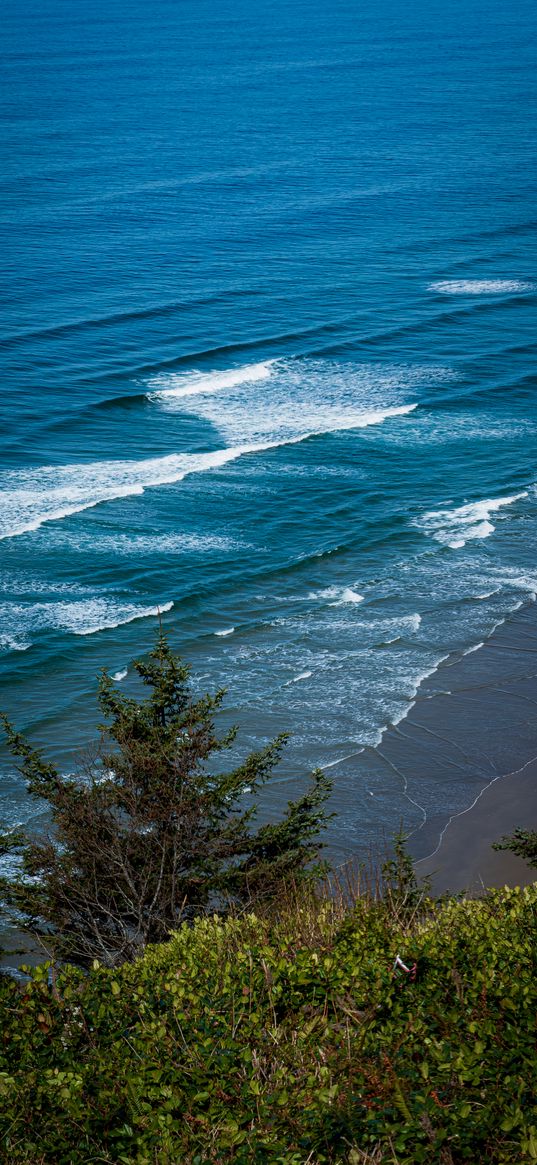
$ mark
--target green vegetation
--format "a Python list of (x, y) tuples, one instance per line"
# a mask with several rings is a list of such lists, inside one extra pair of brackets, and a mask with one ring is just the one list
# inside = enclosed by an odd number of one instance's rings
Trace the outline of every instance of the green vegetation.
[(509, 851), (522, 858), (531, 868), (537, 868), (537, 831), (530, 831), (516, 828), (511, 836), (504, 837), (501, 841), (493, 844), (493, 848), (497, 850), (504, 850)]
[(173, 652), (162, 630), (148, 659), (132, 665), (150, 693), (139, 701), (118, 691), (105, 670), (99, 682), (99, 706), (107, 722), (101, 728), (101, 742), (76, 776), (64, 777), (2, 717), (8, 743), (27, 782), (28, 793), (46, 803), (52, 835), (30, 836), (26, 830), (0, 836), (0, 851), (11, 851), (21, 859), (17, 875), (0, 878), (0, 900), (8, 908), (8, 920), (42, 940), (42, 945), (53, 955), (86, 967), (96, 957), (110, 967), (137, 956), (149, 942), (163, 941), (182, 921), (204, 913), (273, 898), (290, 878), (296, 884), (315, 878), (322, 868), (315, 864), (321, 845), (319, 834), (329, 817), (324, 807), (332, 785), (321, 771), (313, 772), (307, 792), (289, 805), (280, 821), (255, 828), (256, 792), (271, 776), (279, 760), (285, 735), (252, 754), (234, 770), (221, 773), (214, 762), (235, 740), (236, 728), (219, 739), (213, 723), (225, 693), (195, 699), (190, 691), (188, 668)]
[[(537, 1160), (537, 887), (492, 892), (480, 901), (432, 900), (418, 883), (401, 835), (373, 891), (359, 878), (321, 883), (318, 856), (330, 785), (320, 771), (277, 823), (255, 826), (256, 794), (279, 760), (283, 736), (225, 774), (214, 763), (236, 734), (217, 737), (213, 723), (224, 693), (193, 699), (186, 669), (161, 634), (149, 659), (134, 666), (150, 693), (140, 701), (118, 692), (105, 671), (100, 681), (99, 702), (106, 719), (99, 746), (76, 777), (64, 778), (4, 719), (9, 744), (27, 778), (29, 793), (48, 805), (52, 835), (10, 834), (0, 844), (20, 857), (20, 872), (0, 881), (0, 894), (14, 922), (46, 942), (55, 960), (27, 972), (24, 983), (0, 974), (0, 1159), (14, 1165), (329, 1165), (529, 1165)], [(533, 837), (519, 832), (517, 846)]]
[[(381, 901), (362, 894), (351, 907), (345, 894), (325, 898), (306, 893), (280, 907), (277, 917), (202, 918), (181, 927), (168, 943), (147, 948), (142, 958), (117, 968), (67, 969), (54, 978), (47, 966), (35, 970), (24, 988), (9, 979), (0, 980), (3, 1023), (0, 1079), (4, 1159), (15, 1165), (78, 1165), (100, 1162), (146, 1165), (247, 1165), (368, 1165), (452, 1165), (507, 1162), (525, 1165), (537, 1160), (536, 1032), (537, 990), (537, 888), (496, 891), (478, 901), (416, 902), (388, 884)], [(393, 966), (398, 955), (409, 970)]]

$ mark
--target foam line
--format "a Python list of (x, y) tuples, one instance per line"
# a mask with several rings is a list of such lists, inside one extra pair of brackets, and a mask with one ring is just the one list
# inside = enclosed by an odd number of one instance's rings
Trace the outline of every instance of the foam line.
[(510, 772), (498, 774), (485, 784), (468, 807), (450, 816), (447, 822), (440, 832), (438, 842), (434, 850), (414, 863), (416, 866), (435, 857), (438, 853), (443, 843), (447, 831), (454, 821), (470, 812), (476, 805), (490, 788), (499, 781), (522, 774), (529, 767), (537, 760), (537, 755), (531, 757), (519, 768)]

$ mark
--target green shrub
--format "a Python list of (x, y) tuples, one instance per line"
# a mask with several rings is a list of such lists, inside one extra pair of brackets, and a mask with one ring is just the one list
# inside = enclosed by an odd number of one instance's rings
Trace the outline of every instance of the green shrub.
[[(336, 902), (299, 899), (275, 920), (250, 915), (229, 919), (207, 918), (181, 928), (167, 944), (148, 948), (141, 959), (113, 970), (97, 964), (86, 974), (71, 967), (53, 979), (49, 965), (36, 969), (24, 988), (5, 977), (0, 983), (4, 1019), (0, 1057), (1, 1129), (6, 1160), (16, 1165), (80, 1165), (94, 1161), (138, 1165), (228, 1165), (325, 1165), (394, 1162), (400, 1165), (455, 1165), (486, 1162), (522, 1165), (537, 1160), (536, 1034), (537, 988), (537, 888), (496, 891), (483, 900), (427, 904), (410, 929), (382, 902), (360, 901), (346, 914)], [(393, 967), (398, 954), (410, 971)]]

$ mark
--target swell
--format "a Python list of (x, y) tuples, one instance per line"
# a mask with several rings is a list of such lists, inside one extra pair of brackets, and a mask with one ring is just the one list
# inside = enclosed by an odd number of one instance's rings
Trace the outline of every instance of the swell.
[(288, 357), (315, 354), (316, 348), (306, 348), (290, 353), (286, 345), (292, 342), (297, 342), (322, 333), (336, 332), (344, 320), (339, 320), (321, 325), (314, 325), (293, 331), (280, 333), (268, 332), (249, 339), (243, 339), (225, 344), (219, 344), (205, 348), (186, 351), (177, 356), (155, 361), (92, 372), (86, 371), (80, 376), (73, 374), (71, 381), (81, 381), (85, 384), (145, 377), (185, 366), (190, 367), (200, 362), (216, 360), (252, 351), (266, 352), (269, 347), (271, 351), (282, 349), (277, 354)]
[(504, 312), (507, 307), (515, 307), (525, 303), (536, 294), (532, 291), (520, 295), (508, 294), (504, 297), (498, 295), (481, 302), (477, 297), (464, 306), (441, 310), (422, 319), (415, 319), (399, 326), (352, 339), (347, 340), (341, 345), (325, 346), (314, 351), (318, 355), (338, 355), (342, 349), (356, 351), (383, 344), (387, 341), (403, 339), (409, 336), (419, 337), (436, 329), (439, 325), (456, 324), (466, 319), (473, 319), (477, 316), (495, 312), (501, 308)]
[(179, 313), (192, 308), (210, 307), (227, 299), (233, 300), (253, 297), (257, 294), (254, 289), (239, 288), (226, 290), (215, 294), (189, 299), (179, 300), (126, 312), (111, 313), (106, 315), (71, 321), (52, 326), (12, 333), (0, 338), (0, 350), (9, 351), (28, 341), (55, 339), (70, 336), (76, 337), (87, 332), (127, 324), (131, 322), (142, 322), (154, 319), (163, 319), (172, 318)]
[[(527, 302), (534, 293), (496, 295), (483, 301), (476, 297), (463, 306), (437, 310), (421, 319), (417, 318), (393, 328), (347, 338), (341, 337), (334, 343), (323, 343), (323, 337), (332, 335), (359, 320), (362, 311), (342, 314), (331, 320), (280, 333), (267, 332), (225, 344), (217, 344), (206, 348), (183, 351), (180, 355), (144, 363), (126, 364), (94, 370), (85, 369), (81, 376), (75, 372), (70, 376), (71, 383), (81, 381), (86, 384), (139, 378), (234, 355), (245, 353), (270, 350), (289, 358), (305, 356), (337, 356), (347, 351), (358, 352), (368, 350), (391, 340), (397, 341), (412, 336), (421, 337), (441, 326), (452, 324), (484, 314)], [(148, 308), (138, 313), (126, 313), (88, 321), (62, 325), (56, 329), (44, 329), (3, 340), (2, 345), (15, 347), (27, 338), (59, 336), (74, 328), (103, 328), (112, 322), (126, 322), (130, 319), (158, 318), (159, 308)], [(186, 306), (217, 302), (221, 296), (214, 296), (207, 299), (165, 307), (163, 311), (171, 316)], [(290, 352), (288, 345), (302, 343), (313, 338), (315, 342), (307, 347)], [(438, 297), (438, 302), (445, 302), (446, 297)], [(435, 293), (429, 293), (432, 302)]]
[[(445, 240), (444, 247), (462, 244), (474, 247), (477, 241), (487, 242), (496, 239), (507, 240), (512, 237), (518, 237), (534, 232), (537, 226), (537, 219), (529, 218), (520, 222), (512, 223), (504, 223), (495, 227), (488, 227), (469, 232), (454, 233)], [(395, 242), (392, 248), (394, 253), (411, 253), (438, 251), (438, 235), (434, 234), (424, 239), (413, 238), (410, 244), (406, 242)], [(469, 264), (479, 260), (479, 256), (474, 260), (463, 259), (455, 262), (451, 265), (452, 269), (466, 269)], [(491, 258), (488, 250), (484, 258), (487, 262)]]
[[(201, 307), (210, 307), (221, 302), (254, 298), (258, 293), (255, 288), (240, 287), (224, 289), (209, 295), (176, 300), (133, 310), (74, 320), (52, 326), (25, 330), (0, 337), (0, 350), (9, 351), (28, 341), (46, 340), (71, 336), (76, 337), (84, 333), (124, 324), (171, 318), (182, 312)], [(301, 339), (313, 335), (321, 336), (355, 320), (361, 312), (342, 313), (335, 319), (276, 335), (270, 335), (184, 354), (180, 357), (154, 365), (142, 365), (137, 368), (142, 373), (190, 360), (195, 360), (257, 346), (267, 342), (275, 343)], [(505, 307), (505, 295), (511, 304), (523, 302), (535, 292), (535, 286), (528, 281), (527, 287), (516, 294), (507, 290), (484, 303), (477, 301), (458, 308), (437, 312), (432, 319), (421, 321), (417, 320), (398, 328), (372, 334), (359, 340), (363, 343), (373, 343), (405, 335), (415, 329), (433, 327), (440, 321), (451, 322), (489, 309), (499, 303)], [(440, 295), (433, 283), (425, 289), (432, 295)], [(443, 283), (467, 282), (463, 280), (438, 280), (438, 287)], [(422, 290), (418, 284), (416, 291)], [(487, 295), (485, 287), (482, 294)]]
[[(484, 402), (491, 402), (497, 399), (505, 404), (505, 391), (509, 391), (509, 401), (515, 399), (519, 402), (535, 399), (535, 372), (526, 372), (517, 375), (511, 374), (507, 377), (495, 375), (494, 379), (480, 385), (471, 384), (467, 392), (454, 393), (446, 400), (435, 402), (435, 407), (440, 409), (465, 404)], [(431, 402), (427, 402), (431, 408)]]

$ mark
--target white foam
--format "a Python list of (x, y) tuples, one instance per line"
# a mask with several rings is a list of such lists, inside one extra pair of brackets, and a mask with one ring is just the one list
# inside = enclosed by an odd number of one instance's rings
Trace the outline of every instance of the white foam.
[(0, 476), (0, 540), (35, 531), (45, 522), (59, 520), (109, 501), (143, 494), (145, 488), (174, 483), (181, 480), (188, 474), (218, 467), (240, 455), (240, 450), (222, 449), (211, 453), (194, 455), (185, 454), (135, 461), (112, 461), (51, 467), (22, 471), (9, 471)]
[(364, 601), (364, 596), (360, 594), (348, 586), (343, 591), (339, 600), (332, 605), (357, 604)]
[[(250, 549), (249, 544), (223, 535), (206, 535), (190, 533), (167, 533), (147, 535), (116, 532), (109, 534), (93, 531), (70, 530), (59, 527), (54, 531), (54, 546), (66, 545), (77, 550), (92, 551), (117, 555), (183, 555), (187, 553), (205, 553), (216, 552), (221, 553), (238, 549)], [(55, 584), (54, 590), (59, 590)]]
[(511, 588), (517, 588), (529, 593), (532, 598), (537, 597), (537, 576), (527, 575), (518, 573), (515, 569), (504, 572), (504, 583)]
[(411, 631), (417, 631), (422, 623), (422, 617), (419, 613), (415, 613), (408, 616), (404, 616), (400, 621), (401, 626)]
[(17, 593), (20, 597), (28, 593), (32, 598), (39, 594), (53, 595), (66, 594), (72, 597), (82, 597), (91, 596), (95, 593), (93, 588), (77, 583), (60, 582), (56, 580), (52, 582), (48, 579), (39, 577), (34, 574), (7, 572), (0, 577), (0, 592), (10, 595)]
[(432, 665), (420, 674), (409, 676), (407, 680), (409, 689), (407, 697), (408, 702), (401, 710), (392, 717), (390, 722), (393, 727), (399, 724), (409, 713), (414, 706), (421, 687), (424, 682), (435, 674), (443, 663), (449, 659), (449, 655), (447, 654), (436, 659)]
[(361, 755), (364, 751), (363, 748), (359, 748), (350, 754), (347, 754), (335, 760), (318, 766), (318, 767), (324, 771), (331, 768), (335, 767), (343, 763), (348, 760), (355, 758), (357, 755)]
[[(7, 471), (0, 481), (0, 540), (36, 531), (44, 522), (57, 521), (109, 501), (143, 494), (146, 488), (177, 483), (189, 475), (215, 469), (246, 455), (271, 450), (281, 445), (298, 443), (327, 431), (326, 429), (305, 432), (287, 439), (246, 444), (202, 454), (180, 454), (139, 461), (116, 461), (43, 468), (31, 471)], [(341, 423), (340, 428), (362, 428), (380, 423), (391, 416), (403, 415), (417, 406), (412, 405), (366, 413), (345, 424)]]
[(90, 635), (106, 629), (112, 629), (116, 627), (142, 618), (155, 617), (173, 608), (173, 601), (157, 606), (145, 608), (137, 607), (131, 604), (110, 606), (106, 600), (100, 600), (96, 599), (89, 603), (72, 604), (72, 609), (65, 609), (56, 615), (57, 621), (56, 626), (79, 635)]
[(142, 495), (146, 489), (181, 482), (187, 475), (218, 469), (239, 458), (335, 432), (364, 429), (410, 413), (418, 407), (413, 397), (416, 387), (454, 378), (450, 370), (427, 367), (394, 367), (348, 364), (323, 360), (300, 360), (285, 362), (270, 361), (206, 375), (175, 376), (158, 377), (149, 382), (149, 398), (162, 408), (183, 410), (182, 394), (195, 395), (195, 411), (219, 436), (222, 447), (207, 453), (171, 453), (165, 456), (136, 460), (113, 460), (7, 471), (0, 475), (0, 539), (34, 532), (44, 523), (64, 519), (105, 502)]
[(284, 686), (288, 686), (290, 685), (311, 677), (313, 673), (311, 670), (305, 670), (299, 674), (288, 681), (286, 683)]
[(358, 604), (364, 601), (364, 596), (349, 587), (342, 587), (332, 586), (317, 592), (312, 592), (306, 597), (309, 599), (328, 599), (332, 601), (328, 604), (334, 607), (349, 604)]
[(116, 672), (111, 677), (114, 682), (120, 682), (127, 677), (128, 673), (128, 669), (124, 669)]
[(214, 634), (218, 637), (226, 637), (232, 635), (235, 631), (235, 627), (231, 627), (229, 628), (217, 631)]
[(464, 547), (467, 541), (487, 538), (496, 528), (490, 520), (491, 514), (528, 496), (527, 491), (522, 492), (503, 498), (489, 499), (464, 505), (453, 509), (432, 511), (426, 513), (414, 524), (441, 543), (455, 549)]
[[(198, 393), (188, 408), (220, 433), (223, 445), (232, 448), (268, 449), (296, 443), (314, 436), (363, 428), (412, 412), (417, 406), (416, 389), (456, 378), (452, 370), (427, 366), (388, 366), (316, 359), (268, 361), (269, 376), (206, 393)], [(150, 379), (148, 396), (155, 406), (173, 412), (185, 412), (185, 401), (176, 393), (179, 386), (181, 394), (185, 386), (184, 375), (178, 387), (176, 374)], [(245, 370), (233, 370), (233, 378), (244, 380)]]
[[(222, 373), (217, 373), (219, 388), (217, 398), (213, 392), (196, 393), (195, 412), (216, 427), (229, 447), (246, 443), (271, 447), (295, 442), (314, 435), (368, 426), (416, 406), (409, 403), (409, 395), (417, 385), (434, 381), (449, 374), (446, 370), (415, 368), (392, 368), (317, 360), (275, 361), (230, 371), (227, 387), (223, 387)], [(184, 410), (183, 395), (186, 386), (191, 396), (191, 386), (182, 376), (178, 385), (176, 374), (149, 381), (149, 399), (170, 411)], [(257, 370), (257, 378), (252, 376), (251, 369)]]
[[(112, 629), (138, 619), (152, 617), (169, 610), (174, 606), (172, 601), (158, 606), (144, 607), (108, 598), (96, 598), (74, 602), (59, 602), (28, 604), (7, 604), (2, 608), (1, 617), (8, 627), (19, 624), (23, 630), (25, 646), (30, 646), (27, 637), (45, 630), (61, 630), (74, 634), (84, 636), (91, 635), (106, 629)], [(8, 636), (0, 627), (0, 646)]]
[[(415, 707), (415, 700), (412, 700), (402, 708), (399, 713), (395, 714), (389, 724), (394, 727), (396, 726), (409, 715), (410, 711)], [(416, 691), (424, 680), (430, 673), (426, 673), (416, 681)], [(381, 739), (383, 735), (383, 732), (381, 732)]]
[(525, 292), (534, 290), (535, 284), (529, 281), (514, 279), (474, 280), (463, 279), (459, 280), (442, 280), (434, 282), (428, 285), (428, 290), (443, 294), (452, 295), (511, 294)]
[(0, 634), (0, 651), (27, 651), (31, 646), (31, 642), (23, 638), (17, 638), (9, 634)]
[(153, 389), (148, 395), (150, 400), (178, 400), (186, 397), (210, 394), (223, 390), (257, 382), (268, 379), (272, 374), (274, 361), (265, 362), (223, 371), (216, 370), (208, 373), (197, 371), (185, 373), (168, 374), (154, 378), (151, 382)]
[(463, 657), (473, 653), (477, 651), (484, 646), (484, 641), (481, 641), (476, 644), (464, 650), (462, 653)]

